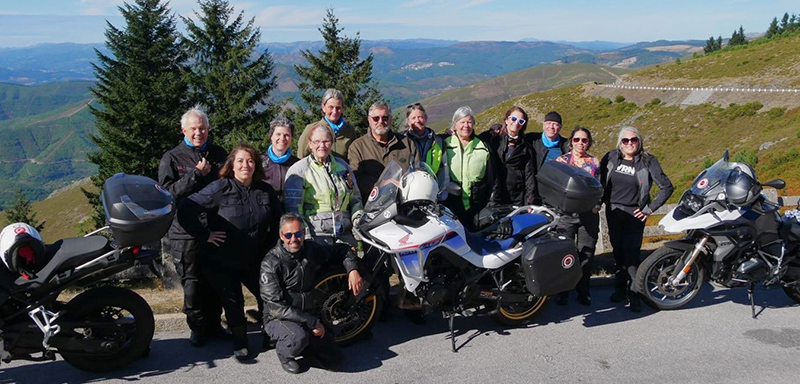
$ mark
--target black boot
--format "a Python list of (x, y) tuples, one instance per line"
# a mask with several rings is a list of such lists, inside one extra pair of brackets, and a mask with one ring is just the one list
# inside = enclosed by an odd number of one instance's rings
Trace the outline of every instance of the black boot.
[(628, 295), (630, 304), (629, 308), (632, 312), (637, 313), (641, 312), (641, 300), (637, 293), (636, 293), (632, 291), (628, 291)]
[(300, 366), (298, 362), (293, 358), (284, 357), (280, 355), (278, 355), (280, 361), (283, 369), (287, 372), (292, 374), (296, 374), (300, 373)]
[(233, 327), (231, 329), (233, 343), (234, 355), (238, 360), (244, 360), (249, 356), (247, 334), (245, 325)]
[(618, 303), (627, 301), (628, 297), (627, 282), (627, 272), (623, 271), (615, 273), (615, 289), (614, 293), (610, 296), (610, 301), (614, 303)]

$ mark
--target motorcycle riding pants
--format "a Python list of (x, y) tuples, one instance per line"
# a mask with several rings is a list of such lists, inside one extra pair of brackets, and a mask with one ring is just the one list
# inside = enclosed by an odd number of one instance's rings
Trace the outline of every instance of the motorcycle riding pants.
[(203, 332), (213, 330), (219, 327), (222, 310), (220, 299), (211, 287), (207, 279), (202, 273), (198, 259), (202, 248), (198, 242), (192, 239), (170, 239), (169, 244), (169, 252), (173, 259), (178, 274), (180, 278), (184, 294), (184, 309), (190, 329), (197, 332)]

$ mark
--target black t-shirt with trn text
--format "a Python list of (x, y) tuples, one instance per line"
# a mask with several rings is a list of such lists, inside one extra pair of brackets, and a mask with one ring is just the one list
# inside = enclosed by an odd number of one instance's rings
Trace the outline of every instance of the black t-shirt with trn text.
[(633, 161), (629, 160), (622, 160), (615, 169), (611, 170), (609, 178), (609, 188), (611, 188), (610, 203), (630, 207), (638, 206), (638, 195), (639, 188), (635, 173), (635, 169)]

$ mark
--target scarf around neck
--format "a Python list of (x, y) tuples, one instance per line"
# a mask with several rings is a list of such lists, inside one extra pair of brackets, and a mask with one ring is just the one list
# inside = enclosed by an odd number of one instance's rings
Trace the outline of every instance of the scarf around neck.
[(542, 142), (543, 144), (546, 148), (550, 149), (554, 148), (558, 146), (560, 141), (560, 137), (556, 140), (554, 141), (550, 139), (545, 135), (547, 134), (542, 133)]
[(278, 164), (282, 164), (288, 160), (291, 155), (291, 148), (287, 149), (286, 153), (284, 155), (280, 156), (276, 155), (273, 151), (273, 145), (270, 145), (267, 150), (267, 154), (268, 156), (272, 162)]
[(323, 118), (328, 124), (333, 131), (335, 136), (337, 133), (338, 135), (338, 131), (344, 126), (345, 122), (345, 121), (344, 117), (340, 117), (339, 122), (338, 124), (331, 122), (327, 117), (323, 116)]

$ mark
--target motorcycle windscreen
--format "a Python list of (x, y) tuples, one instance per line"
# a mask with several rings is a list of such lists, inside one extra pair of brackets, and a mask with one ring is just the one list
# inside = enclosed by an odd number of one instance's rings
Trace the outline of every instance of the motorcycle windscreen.
[(401, 176), (403, 172), (401, 167), (395, 161), (391, 161), (386, 166), (370, 193), (367, 201), (364, 207), (364, 212), (359, 222), (355, 223), (361, 230), (367, 230), (386, 222), (396, 215), (397, 199)]
[(723, 157), (710, 167), (699, 174), (694, 181), (690, 189), (690, 193), (693, 195), (703, 197), (716, 197), (717, 194), (725, 192), (725, 185), (732, 171), (730, 164), (725, 157)]

